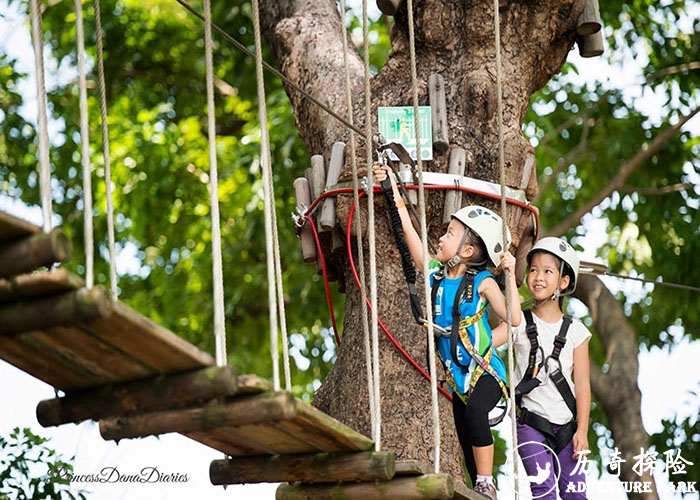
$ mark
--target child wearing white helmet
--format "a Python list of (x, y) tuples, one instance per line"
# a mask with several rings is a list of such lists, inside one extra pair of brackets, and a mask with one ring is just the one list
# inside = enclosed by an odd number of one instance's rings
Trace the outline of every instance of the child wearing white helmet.
[[(506, 375), (505, 365), (493, 347), (487, 309), (489, 304), (502, 319), (506, 317), (506, 300), (489, 268), (499, 266), (509, 271), (512, 310), (511, 314), (512, 324), (519, 325), (521, 321), (520, 301), (514, 275), (515, 259), (508, 249), (510, 241), (503, 243), (503, 223), (500, 217), (488, 209), (480, 206), (467, 206), (454, 213), (445, 233), (439, 240), (435, 259), (440, 264), (430, 272), (434, 322), (447, 333), (436, 338), (436, 346), (445, 368), (446, 378), (452, 394), (454, 421), (467, 468), (474, 490), (487, 498), (496, 500), (496, 492), (493, 481), (494, 442), (489, 423), (489, 413), (507, 392), (505, 387)], [(382, 165), (375, 165), (373, 170), (378, 183), (390, 176), (404, 234), (412, 259), (418, 268), (423, 267), (423, 247), (420, 237), (413, 226), (390, 169)]]
[[(534, 244), (527, 257), (529, 269), (526, 282), (535, 304), (531, 310), (523, 311), (526, 322), (512, 329), (513, 341), (517, 366), (511, 382), (516, 383), (515, 396), (518, 413), (518, 449), (528, 477), (542, 477), (542, 471), (551, 471), (544, 480), (530, 481), (530, 487), (533, 498), (585, 499), (585, 474), (576, 470), (578, 459), (588, 448), (587, 436), (591, 397), (589, 373), (588, 344), (591, 334), (581, 322), (563, 314), (561, 296), (573, 294), (578, 279), (579, 259), (570, 244), (558, 238), (545, 237)], [(494, 341), (498, 346), (506, 341), (505, 325), (501, 325), (494, 330)]]

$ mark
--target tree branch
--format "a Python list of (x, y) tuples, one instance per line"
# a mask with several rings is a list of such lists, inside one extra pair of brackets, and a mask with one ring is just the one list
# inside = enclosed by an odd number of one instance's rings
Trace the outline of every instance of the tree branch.
[(561, 235), (579, 223), (583, 216), (589, 212), (614, 192), (623, 188), (626, 181), (629, 177), (664, 146), (668, 144), (678, 131), (691, 119), (700, 111), (700, 107), (694, 109), (691, 113), (685, 116), (676, 124), (671, 126), (659, 135), (647, 145), (643, 145), (640, 151), (628, 161), (623, 162), (616, 176), (612, 179), (608, 185), (573, 213), (549, 231), (550, 235)]

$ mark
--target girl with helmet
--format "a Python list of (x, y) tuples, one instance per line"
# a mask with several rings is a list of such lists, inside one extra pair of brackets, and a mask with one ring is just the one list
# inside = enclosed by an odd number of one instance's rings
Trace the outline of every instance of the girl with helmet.
[[(585, 471), (576, 470), (578, 461), (588, 450), (587, 436), (591, 397), (589, 370), (588, 344), (591, 334), (583, 324), (562, 312), (562, 297), (573, 293), (578, 279), (579, 259), (570, 244), (559, 238), (548, 237), (538, 240), (527, 255), (528, 270), (526, 283), (535, 304), (531, 310), (524, 311), (525, 323), (511, 329), (517, 365), (511, 381), (516, 384), (515, 396), (518, 413), (517, 431), (519, 444), (518, 450), (527, 474), (531, 478), (546, 469), (553, 471), (544, 480), (530, 481), (530, 488), (533, 498), (562, 499), (585, 499)], [(507, 340), (505, 325), (499, 325), (494, 331), (494, 342), (500, 346)]]
[[(453, 417), (468, 472), (475, 491), (492, 500), (496, 500), (496, 492), (493, 482), (494, 441), (489, 424), (489, 413), (497, 404), (505, 392), (506, 368), (493, 347), (487, 309), (489, 304), (502, 319), (506, 317), (506, 300), (488, 267), (501, 267), (509, 270), (512, 311), (512, 324), (519, 325), (521, 321), (520, 301), (514, 275), (515, 259), (508, 250), (510, 240), (502, 244), (503, 223), (500, 217), (486, 208), (478, 206), (467, 206), (454, 213), (445, 233), (439, 240), (435, 257), (437, 264), (431, 266), (432, 302), (434, 306), (434, 323), (446, 333), (436, 339), (437, 349), (443, 363), (448, 384), (453, 396)], [(412, 259), (420, 270), (423, 265), (423, 247), (420, 237), (414, 228), (389, 167), (376, 164), (373, 170), (378, 183), (390, 178), (404, 234)]]

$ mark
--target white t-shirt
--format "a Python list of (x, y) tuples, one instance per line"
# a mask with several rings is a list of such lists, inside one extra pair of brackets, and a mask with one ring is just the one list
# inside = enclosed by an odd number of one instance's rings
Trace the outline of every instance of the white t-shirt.
[[(562, 397), (551, 378), (547, 377), (546, 382), (540, 385), (527, 394), (523, 396), (521, 406), (545, 418), (554, 424), (566, 424), (574, 417)], [(575, 396), (575, 391), (572, 379), (574, 349), (589, 339), (592, 335), (580, 321), (573, 319), (566, 336), (566, 342), (560, 354), (561, 371)], [(516, 361), (515, 376), (510, 380), (517, 384), (522, 379), (528, 364), (530, 345), (526, 332), (526, 322), (524, 317), (519, 327), (513, 327), (514, 345)], [(533, 313), (533, 318), (537, 328), (539, 345), (543, 349), (545, 357), (549, 356), (553, 349), (553, 342), (561, 327), (563, 318), (555, 323), (546, 323)], [(541, 380), (545, 377), (545, 366), (543, 365), (537, 377)], [(550, 373), (558, 367), (557, 363), (549, 360)], [(537, 365), (542, 361), (538, 350)]]

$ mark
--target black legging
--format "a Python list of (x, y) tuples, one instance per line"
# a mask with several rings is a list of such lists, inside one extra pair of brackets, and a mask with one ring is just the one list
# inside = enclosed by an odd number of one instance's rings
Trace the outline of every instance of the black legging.
[(478, 380), (466, 404), (455, 394), (453, 394), (453, 416), (459, 441), (465, 460), (465, 464), (473, 485), (476, 483), (476, 466), (472, 446), (487, 446), (493, 444), (493, 438), (488, 421), (488, 414), (496, 405), (501, 397), (501, 390), (495, 378), (488, 374), (484, 374)]

